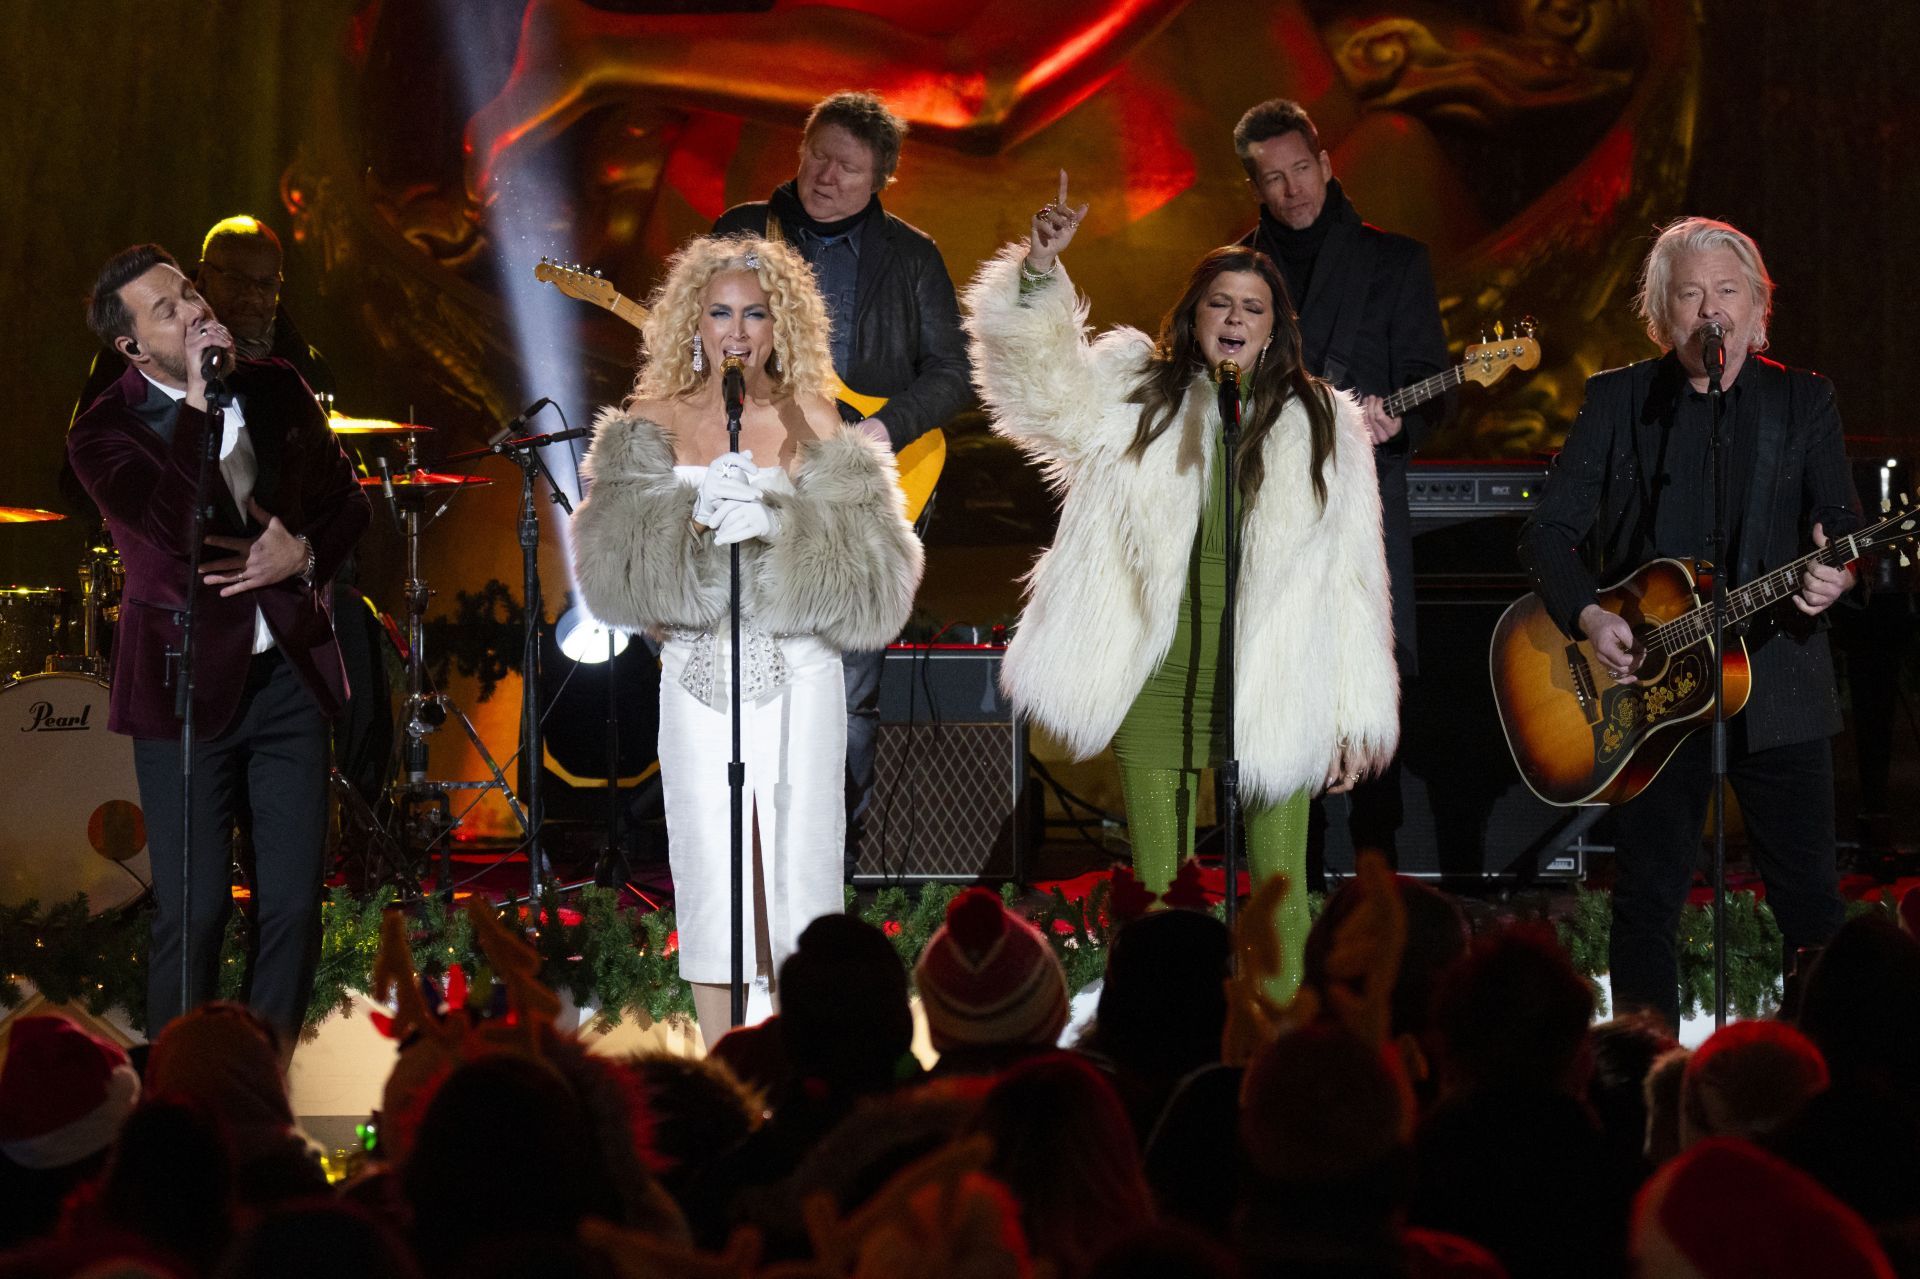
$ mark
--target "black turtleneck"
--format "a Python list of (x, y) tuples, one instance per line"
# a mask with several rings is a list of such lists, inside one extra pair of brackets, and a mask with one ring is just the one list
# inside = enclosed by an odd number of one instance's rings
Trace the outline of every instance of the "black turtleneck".
[(1273, 258), (1280, 269), (1296, 314), (1305, 300), (1312, 278), (1313, 268), (1329, 231), (1337, 223), (1358, 217), (1336, 178), (1328, 182), (1322, 210), (1307, 228), (1295, 230), (1273, 216), (1266, 206), (1262, 204), (1256, 243), (1258, 248)]

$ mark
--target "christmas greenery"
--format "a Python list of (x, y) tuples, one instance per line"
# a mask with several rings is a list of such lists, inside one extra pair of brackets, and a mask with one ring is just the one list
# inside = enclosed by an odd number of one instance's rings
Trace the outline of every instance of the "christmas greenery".
[[(546, 901), (531, 920), (523, 919), (543, 959), (542, 979), (609, 1025), (633, 1014), (655, 1021), (693, 1013), (690, 989), (679, 976), (674, 912), (623, 910), (610, 890), (588, 888), (561, 904)], [(35, 902), (0, 909), (0, 1009), (18, 1007), (28, 982), (52, 1003), (77, 1002), (96, 1014), (119, 1008), (139, 1027), (145, 1010), (145, 955), (150, 906), (92, 915), (81, 897), (42, 913)], [(366, 986), (378, 947), (383, 913), (398, 906), (335, 887), (322, 908), (322, 948), (308, 1024), (315, 1026)], [(1109, 884), (1103, 879), (1084, 897), (1069, 900), (1057, 887), (1028, 903), (1012, 885), (1002, 888), (1003, 901), (1030, 919), (1053, 946), (1074, 992), (1100, 977), (1113, 930)], [(1727, 916), (1728, 984), (1732, 1012), (1741, 1017), (1764, 1015), (1779, 1004), (1782, 936), (1769, 908), (1747, 891), (1729, 896)], [(913, 892), (897, 887), (882, 889), (857, 913), (888, 936), (909, 969), (940, 926), (959, 886), (930, 883)], [(465, 914), (433, 900), (407, 905), (415, 967), (424, 976), (437, 977), (457, 962), (471, 975), (482, 970)], [(1606, 893), (1581, 889), (1553, 908), (1553, 922), (1577, 969), (1590, 977), (1606, 971), (1610, 907)], [(1695, 904), (1683, 912), (1679, 937), (1684, 1013), (1711, 1008), (1713, 935), (1710, 910)], [(244, 911), (233, 912), (220, 965), (222, 995), (240, 994), (248, 937)], [(1860, 901), (1851, 910), (1890, 909), (1890, 903)], [(1519, 913), (1544, 913), (1545, 899)]]

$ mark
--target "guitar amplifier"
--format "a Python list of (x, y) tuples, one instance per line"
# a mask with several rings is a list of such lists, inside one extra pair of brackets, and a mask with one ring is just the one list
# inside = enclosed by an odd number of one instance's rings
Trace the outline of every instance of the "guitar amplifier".
[(1004, 646), (900, 645), (888, 648), (880, 684), (875, 786), (857, 843), (853, 879), (856, 886), (939, 881), (961, 883), (1023, 879), (1028, 848), (1027, 735), (997, 683)]

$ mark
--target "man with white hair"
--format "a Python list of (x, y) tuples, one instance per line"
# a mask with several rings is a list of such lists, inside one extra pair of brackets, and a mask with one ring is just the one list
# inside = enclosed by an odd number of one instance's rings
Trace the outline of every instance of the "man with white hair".
[[(1592, 640), (1596, 659), (1619, 682), (1631, 682), (1645, 655), (1627, 621), (1597, 604), (1597, 589), (1662, 556), (1690, 562), (1707, 557), (1712, 530), (1711, 401), (1703, 346), (1713, 324), (1724, 334), (1722, 452), (1729, 589), (1762, 577), (1859, 523), (1833, 388), (1826, 378), (1764, 359), (1773, 285), (1753, 239), (1723, 222), (1687, 217), (1663, 229), (1647, 259), (1637, 304), (1662, 355), (1589, 378), (1582, 409), (1518, 546), (1535, 588), (1564, 634)], [(1754, 615), (1745, 633), (1753, 690), (1743, 713), (1728, 722), (1728, 774), (1741, 806), (1755, 861), (1785, 940), (1785, 954), (1824, 943), (1844, 920), (1835, 864), (1831, 736), (1842, 727), (1822, 613), (1854, 584), (1852, 570), (1813, 566), (1790, 601)], [(1659, 777), (1614, 813), (1618, 854), (1610, 949), (1615, 1008), (1647, 1007), (1678, 1023), (1677, 928), (1699, 854), (1711, 784), (1710, 733), (1688, 736)]]

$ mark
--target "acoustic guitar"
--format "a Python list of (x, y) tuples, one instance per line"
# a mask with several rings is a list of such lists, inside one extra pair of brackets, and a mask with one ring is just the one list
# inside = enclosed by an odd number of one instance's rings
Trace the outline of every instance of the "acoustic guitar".
[[(1509, 607), (1494, 628), (1490, 649), (1490, 675), (1500, 720), (1519, 773), (1536, 795), (1551, 805), (1618, 804), (1633, 798), (1657, 776), (1686, 736), (1711, 720), (1713, 663), (1710, 568), (1663, 557), (1599, 593), (1599, 605), (1628, 620), (1646, 652), (1632, 684), (1615, 683), (1595, 658), (1590, 641), (1569, 639), (1551, 619), (1538, 595), (1527, 595)], [(1732, 628), (1738, 622), (1776, 604), (1787, 607), (1809, 565), (1842, 566), (1876, 549), (1899, 546), (1920, 536), (1920, 511), (1909, 509), (1830, 544), (1751, 582), (1725, 592), (1724, 698), (1729, 718), (1747, 704), (1753, 687), (1745, 643)]]
[[(558, 289), (563, 295), (600, 307), (640, 330), (649, 314), (645, 307), (624, 296), (599, 274), (542, 258), (534, 269), (535, 278)], [(946, 459), (946, 437), (938, 428), (925, 433), (897, 453), (895, 458), (909, 522), (918, 521), (935, 488)], [(836, 376), (833, 387), (834, 398), (868, 417), (877, 414), (887, 401), (882, 397), (864, 395), (847, 388)]]
[(1505, 337), (1503, 327), (1496, 323), (1493, 338), (1464, 348), (1462, 363), (1403, 388), (1384, 398), (1383, 405), (1387, 414), (1399, 418), (1409, 409), (1436, 398), (1451, 389), (1469, 381), (1489, 387), (1513, 369), (1530, 370), (1538, 365), (1541, 349), (1534, 336), (1536, 325), (1530, 317), (1520, 322), (1513, 337)]

